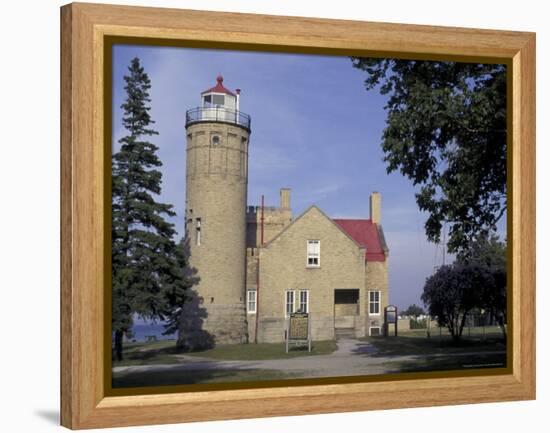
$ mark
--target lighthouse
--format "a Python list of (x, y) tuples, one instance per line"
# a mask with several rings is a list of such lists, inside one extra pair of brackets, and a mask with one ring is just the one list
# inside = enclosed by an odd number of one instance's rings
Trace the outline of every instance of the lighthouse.
[(250, 116), (240, 111), (240, 89), (230, 90), (225, 87), (223, 77), (218, 75), (215, 86), (200, 93), (200, 107), (189, 109), (186, 114), (186, 197), (185, 228), (189, 246), (191, 267), (196, 269), (200, 282), (194, 287), (195, 295), (187, 304), (182, 319), (178, 345), (192, 349), (202, 348), (217, 344), (233, 344), (248, 342), (245, 303), (246, 271), (246, 215), (248, 172), (248, 152), (251, 123)]

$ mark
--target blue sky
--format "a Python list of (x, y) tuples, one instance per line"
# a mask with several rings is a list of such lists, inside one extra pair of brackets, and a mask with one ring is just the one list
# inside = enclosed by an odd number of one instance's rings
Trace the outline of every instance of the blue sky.
[(249, 153), (249, 179), (248, 204), (259, 204), (261, 194), (265, 195), (266, 205), (278, 205), (280, 187), (290, 187), (293, 212), (296, 217), (312, 204), (316, 204), (332, 218), (369, 218), (369, 193), (379, 191), (382, 195), (382, 224), (390, 251), (389, 273), (390, 283), (390, 302), (402, 309), (413, 303), (421, 304), (420, 297), (425, 279), (433, 272), (434, 264), (441, 264), (442, 248), (427, 242), (423, 227), (425, 216), (417, 208), (414, 197), (415, 190), (409, 180), (397, 173), (387, 174), (381, 148), (381, 137), (385, 122), (385, 98), (375, 91), (366, 92), (363, 83), (365, 73), (352, 67), (348, 57), (228, 51), (180, 48), (117, 45), (113, 49), (113, 148), (117, 149), (117, 140), (126, 134), (121, 125), (121, 105), (125, 97), (123, 77), (132, 58), (138, 56), (151, 80), (151, 114), (159, 135), (152, 140), (159, 146), (159, 156), (163, 163), (163, 188), (161, 200), (174, 205), (177, 216), (172, 220), (182, 235), (185, 200), (185, 111), (200, 105), (200, 92), (215, 85), (217, 74), (223, 74), (225, 86), (232, 90), (241, 88), (241, 110), (253, 117)]

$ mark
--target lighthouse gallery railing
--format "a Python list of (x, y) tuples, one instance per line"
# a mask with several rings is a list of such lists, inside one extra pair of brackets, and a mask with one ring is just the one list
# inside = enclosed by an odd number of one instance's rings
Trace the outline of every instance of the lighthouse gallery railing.
[(221, 122), (233, 124), (243, 127), (248, 130), (250, 130), (251, 123), (251, 119), (249, 115), (237, 110), (230, 109), (222, 107), (199, 107), (188, 110), (186, 113), (186, 127), (193, 124), (203, 122)]

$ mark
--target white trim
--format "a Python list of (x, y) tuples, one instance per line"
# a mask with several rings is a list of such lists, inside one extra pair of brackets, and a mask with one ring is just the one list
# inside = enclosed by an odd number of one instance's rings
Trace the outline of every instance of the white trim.
[[(254, 289), (248, 289), (247, 291), (246, 304), (247, 314), (256, 314), (257, 312), (257, 291)], [(253, 310), (249, 308), (251, 302), (253, 302), (254, 306)], [(250, 296), (253, 292), (254, 296), (254, 299), (252, 300), (251, 301)]]
[(202, 239), (202, 235), (201, 230), (202, 232), (201, 225), (201, 218), (196, 218), (195, 237), (195, 245), (200, 247)]
[[(288, 313), (294, 313), (300, 310), (301, 303), (301, 294), (306, 292), (306, 310), (305, 312), (309, 314), (310, 310), (310, 289), (298, 289), (300, 290), (292, 289), (286, 289), (284, 292), (284, 306), (283, 304), (284, 312), (284, 317), (287, 318), (291, 315)], [(287, 311), (287, 299), (288, 293), (292, 293), (292, 311), (290, 312)]]
[[(319, 268), (320, 266), (320, 248), (321, 244), (319, 239), (308, 239), (306, 242), (306, 268)], [(317, 245), (317, 252), (310, 253), (310, 242), (312, 246), (313, 245)], [(310, 258), (315, 259), (316, 257), (317, 261), (317, 264), (310, 264), (309, 262)]]
[[(379, 290), (369, 290), (368, 293), (367, 303), (368, 311), (368, 315), (371, 316), (380, 316), (381, 314), (381, 291)], [(378, 304), (378, 312), (376, 313), (371, 313), (371, 302), (374, 304)], [(378, 293), (378, 301), (371, 301), (370, 294), (373, 293)]]
[(284, 316), (285, 318), (289, 317), (289, 312), (287, 310), (287, 299), (288, 293), (292, 293), (292, 310), (290, 313), (294, 313), (296, 310), (296, 290), (290, 289), (286, 289), (284, 292)]
[[(226, 107), (226, 97), (228, 96), (234, 99), (235, 99), (235, 96), (229, 95), (225, 93), (219, 92), (205, 92), (201, 94), (202, 104), (203, 104), (203, 108), (209, 108)], [(214, 96), (219, 96), (223, 97), (223, 103), (221, 104), (215, 104), (214, 101)], [(210, 101), (208, 104), (211, 104), (206, 106), (207, 102), (205, 101), (206, 97), (210, 97)]]
[(306, 311), (303, 312), (308, 313), (309, 313), (309, 304), (310, 298), (309, 293), (309, 289), (302, 289), (298, 291), (298, 296), (297, 301), (298, 299), (297, 306), (298, 304), (298, 309), (299, 311), (302, 303), (301, 297), (302, 295), (302, 293), (306, 293)]

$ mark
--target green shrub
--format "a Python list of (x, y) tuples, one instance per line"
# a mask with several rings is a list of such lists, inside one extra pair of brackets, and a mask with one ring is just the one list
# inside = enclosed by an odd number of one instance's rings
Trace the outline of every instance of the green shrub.
[(410, 329), (426, 329), (427, 327), (426, 319), (410, 319)]

